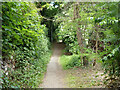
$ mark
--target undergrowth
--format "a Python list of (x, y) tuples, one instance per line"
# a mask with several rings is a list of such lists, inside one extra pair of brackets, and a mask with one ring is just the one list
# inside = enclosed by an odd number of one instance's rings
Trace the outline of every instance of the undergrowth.
[(66, 78), (67, 84), (70, 88), (98, 88), (105, 87), (103, 81), (103, 75), (102, 77), (103, 73), (103, 72), (97, 70), (93, 70), (89, 68), (90, 69), (86, 68), (88, 69), (83, 68), (85, 69), (81, 69), (73, 70), (75, 69), (69, 70), (68, 69), (69, 72)]
[(81, 62), (80, 57), (79, 55), (74, 55), (76, 54), (69, 56), (64, 55), (60, 57), (60, 64), (62, 65), (63, 69), (69, 69), (74, 67), (78, 67), (81, 66)]

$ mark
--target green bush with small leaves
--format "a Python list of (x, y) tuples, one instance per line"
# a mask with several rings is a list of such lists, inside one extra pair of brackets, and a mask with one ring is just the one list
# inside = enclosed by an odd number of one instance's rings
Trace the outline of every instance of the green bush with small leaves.
[(76, 67), (80, 67), (81, 66), (81, 62), (80, 57), (79, 55), (72, 54), (74, 55), (68, 56), (64, 55), (60, 57), (60, 62), (63, 68), (64, 69), (68, 69)]
[[(3, 80), (2, 85), (2, 87), (19, 88), (31, 88), (38, 87), (42, 80), (44, 73), (46, 70), (47, 64), (49, 60), (50, 56), (50, 51), (48, 47), (50, 44), (47, 37), (46, 36), (44, 31), (47, 31), (47, 29), (45, 25), (41, 25), (41, 21), (42, 19), (41, 15), (38, 15), (37, 9), (35, 5), (33, 3), (27, 2), (3, 2), (2, 5), (2, 40), (3, 38), (2, 47), (2, 51), (3, 61), (7, 63), (7, 72), (4, 72), (2, 79)], [(8, 75), (6, 74), (8, 71)]]

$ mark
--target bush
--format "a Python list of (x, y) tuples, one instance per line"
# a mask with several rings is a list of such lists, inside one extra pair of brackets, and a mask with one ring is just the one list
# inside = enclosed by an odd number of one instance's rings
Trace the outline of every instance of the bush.
[(41, 16), (38, 15), (37, 10), (34, 4), (33, 3), (23, 2), (3, 2), (2, 9), (2, 34), (3, 42), (2, 51), (3, 61), (6, 62), (5, 66), (7, 66), (7, 71), (5, 71), (3, 77), (2, 76), (3, 81), (2, 85), (3, 87), (22, 88), (38, 87), (40, 83), (45, 71), (46, 71), (46, 67), (50, 57), (50, 51), (48, 47), (49, 42), (46, 36), (44, 31), (45, 31), (48, 29), (44, 26), (46, 25), (41, 25), (40, 20), (41, 20)]
[(120, 83), (119, 84), (120, 80), (120, 56), (119, 58), (120, 52), (120, 46), (114, 49), (113, 50), (113, 51), (102, 59), (105, 70), (105, 72), (104, 73), (109, 75), (109, 77), (107, 77), (105, 83), (107, 82), (108, 83), (108, 87), (112, 87), (113, 88), (114, 87), (115, 88), (119, 87)]
[(75, 67), (80, 67), (81, 66), (81, 62), (80, 57), (81, 56), (77, 55), (74, 54), (70, 56), (66, 56), (64, 55), (60, 57), (60, 62), (64, 70), (65, 69), (69, 69)]

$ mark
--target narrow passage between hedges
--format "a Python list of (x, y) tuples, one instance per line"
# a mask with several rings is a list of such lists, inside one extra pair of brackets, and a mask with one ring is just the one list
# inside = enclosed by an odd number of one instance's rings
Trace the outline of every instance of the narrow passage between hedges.
[(52, 54), (51, 59), (47, 67), (47, 71), (43, 81), (43, 85), (42, 83), (41, 87), (46, 88), (62, 88), (66, 87), (64, 80), (65, 73), (62, 69), (62, 68), (59, 64), (59, 58), (62, 53), (63, 48), (64, 50), (64, 45), (61, 43), (54, 43), (53, 48), (53, 56)]

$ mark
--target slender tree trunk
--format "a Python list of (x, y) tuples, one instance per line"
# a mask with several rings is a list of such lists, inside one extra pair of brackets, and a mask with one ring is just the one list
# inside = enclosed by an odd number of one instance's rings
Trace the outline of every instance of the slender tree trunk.
[[(78, 19), (78, 28), (76, 32), (77, 34), (78, 43), (80, 47), (80, 52), (83, 53), (83, 45), (82, 34), (81, 30), (79, 26), (80, 25), (80, 21)], [(79, 12), (79, 3), (78, 2), (74, 4), (74, 20), (77, 19), (81, 18), (80, 17)], [(81, 56), (81, 64), (83, 64), (82, 60), (83, 60), (82, 54)]]
[(76, 3), (74, 3), (74, 18), (73, 18), (75, 21), (76, 17)]
[(98, 33), (96, 29), (96, 53), (97, 55), (98, 47)]
[[(96, 56), (98, 52), (98, 36), (99, 38), (98, 33), (98, 29), (96, 25)], [(96, 64), (96, 57), (94, 60), (93, 66), (97, 65)]]

